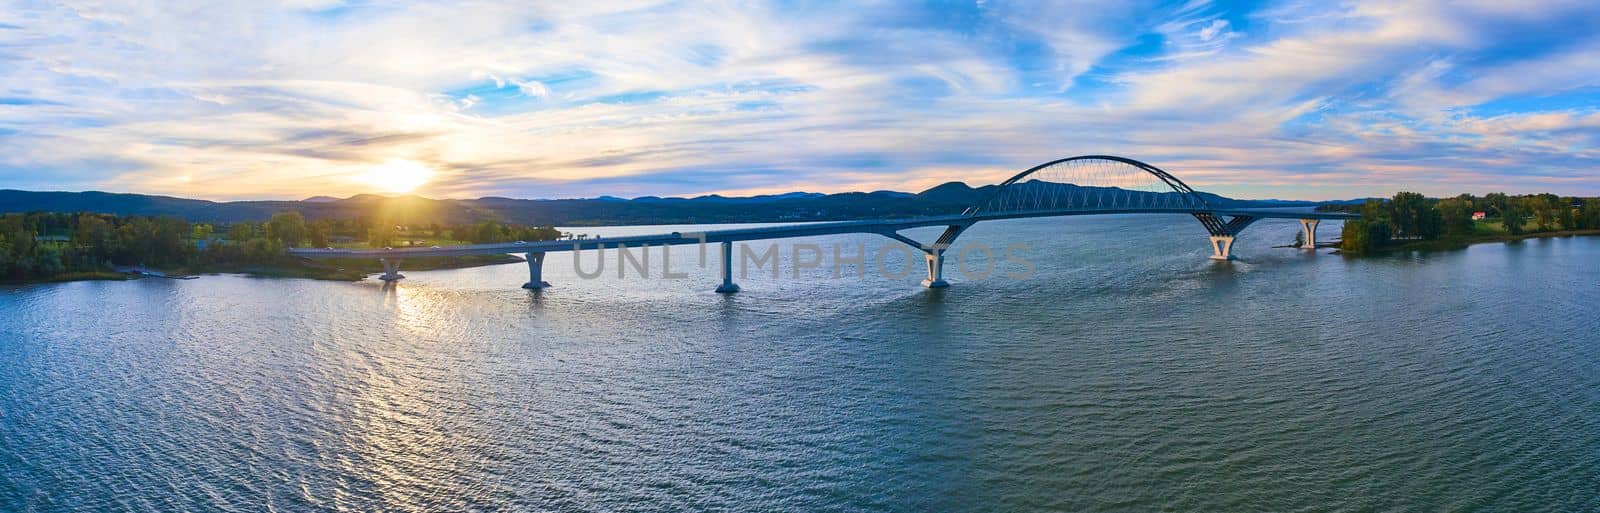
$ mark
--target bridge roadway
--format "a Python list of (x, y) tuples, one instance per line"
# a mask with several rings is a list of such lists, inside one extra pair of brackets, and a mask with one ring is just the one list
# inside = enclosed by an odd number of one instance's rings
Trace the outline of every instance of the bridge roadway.
[[(581, 239), (462, 245), (424, 248), (332, 249), (293, 248), (288, 253), (303, 258), (323, 259), (378, 258), (386, 271), (379, 278), (388, 281), (400, 279), (399, 264), (404, 258), (443, 257), (495, 254), (526, 254), (531, 279), (523, 288), (536, 289), (548, 286), (541, 278), (544, 253), (556, 251), (577, 251), (594, 249), (695, 244), (721, 244), (723, 282), (716, 291), (726, 293), (739, 291), (731, 276), (733, 242), (858, 233), (878, 234), (903, 242), (926, 254), (928, 274), (923, 284), (931, 288), (948, 286), (942, 278), (943, 253), (960, 233), (977, 222), (1021, 218), (1124, 214), (1186, 214), (1200, 218), (1209, 228), (1217, 222), (1205, 222), (1208, 215), (1214, 220), (1223, 217), (1230, 218), (1220, 232), (1212, 228), (1212, 259), (1232, 260), (1231, 249), (1234, 236), (1246, 226), (1260, 219), (1296, 219), (1301, 221), (1305, 249), (1315, 248), (1316, 226), (1320, 220), (1341, 220), (1358, 218), (1353, 214), (1252, 209), (1138, 208), (1081, 209), (1032, 210), (890, 219), (803, 223), (764, 227)], [(901, 230), (932, 226), (946, 226), (946, 232), (935, 243), (922, 243), (897, 233)]]

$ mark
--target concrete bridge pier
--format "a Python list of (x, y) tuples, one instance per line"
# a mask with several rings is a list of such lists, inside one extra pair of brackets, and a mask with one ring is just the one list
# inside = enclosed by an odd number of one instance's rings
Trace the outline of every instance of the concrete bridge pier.
[(380, 258), (380, 262), (385, 272), (378, 279), (388, 282), (396, 281), (405, 278), (399, 272), (399, 266), (403, 259), (396, 259), (392, 261), (386, 258)]
[(940, 248), (925, 250), (925, 259), (927, 267), (927, 277), (921, 282), (922, 286), (929, 288), (942, 288), (949, 287), (949, 283), (942, 278), (942, 268), (944, 261), (944, 249)]
[(1302, 249), (1308, 249), (1312, 250), (1316, 249), (1317, 239), (1316, 240), (1317, 227), (1321, 220), (1315, 219), (1301, 219), (1300, 223), (1302, 227), (1302, 236), (1303, 242)]
[(733, 266), (733, 243), (724, 241), (720, 245), (722, 282), (715, 290), (715, 292), (725, 294), (736, 293), (740, 291), (740, 287), (733, 282), (732, 274)]
[(1210, 239), (1213, 251), (1213, 255), (1210, 258), (1214, 260), (1225, 261), (1235, 259), (1231, 254), (1231, 249), (1236, 237), (1230, 235), (1222, 236), (1211, 236)]
[(547, 254), (543, 252), (529, 252), (524, 255), (528, 266), (530, 278), (528, 282), (523, 285), (522, 288), (532, 290), (542, 289), (551, 286), (550, 283), (542, 280), (542, 265)]

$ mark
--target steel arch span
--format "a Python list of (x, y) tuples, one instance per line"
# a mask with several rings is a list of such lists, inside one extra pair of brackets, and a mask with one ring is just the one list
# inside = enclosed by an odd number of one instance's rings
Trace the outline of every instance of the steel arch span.
[(1253, 220), (1226, 221), (1216, 216), (1203, 195), (1177, 177), (1156, 166), (1126, 157), (1107, 155), (1081, 155), (1042, 163), (1019, 173), (1000, 183), (997, 190), (965, 211), (965, 215), (977, 217), (1016, 216), (1046, 212), (1080, 213), (1099, 211), (1122, 213), (1176, 211), (1191, 213), (1214, 237), (1234, 236)]
[[(1317, 222), (1327, 219), (1351, 219), (1359, 216), (1348, 214), (1223, 208), (1175, 176), (1155, 166), (1126, 157), (1106, 155), (1083, 155), (1049, 161), (1029, 168), (998, 184), (990, 193), (960, 214), (891, 219), (870, 219), (653, 235), (405, 249), (290, 249), (290, 254), (304, 258), (378, 258), (384, 265), (383, 281), (400, 280), (399, 265), (402, 258), (515, 253), (525, 254), (531, 280), (523, 287), (537, 290), (550, 285), (541, 279), (545, 252), (595, 250), (695, 244), (720, 246), (723, 284), (715, 290), (726, 293), (740, 291), (731, 274), (734, 242), (853, 233), (878, 234), (906, 244), (925, 254), (927, 272), (923, 286), (934, 288), (949, 286), (941, 274), (946, 251), (966, 229), (981, 221), (1039, 217), (1121, 214), (1178, 214), (1196, 217), (1209, 233), (1213, 260), (1231, 260), (1234, 236), (1257, 220), (1268, 218), (1299, 219), (1305, 249), (1315, 249)], [(942, 227), (946, 228), (932, 243), (923, 243), (899, 232), (918, 227)]]
[(1021, 172), (998, 184), (998, 189), (963, 213), (969, 215), (1034, 210), (1163, 208), (1186, 208), (1203, 211), (1209, 207), (1204, 198), (1182, 180), (1155, 166), (1125, 157), (1106, 155), (1082, 155), (1045, 162)]

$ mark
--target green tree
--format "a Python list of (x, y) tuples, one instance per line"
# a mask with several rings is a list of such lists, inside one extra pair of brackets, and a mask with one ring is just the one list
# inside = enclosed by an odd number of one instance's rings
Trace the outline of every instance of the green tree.
[(1510, 200), (1506, 194), (1497, 192), (1484, 195), (1483, 201), (1485, 210), (1491, 212), (1495, 215), (1503, 216), (1505, 212), (1510, 206)]
[(552, 227), (522, 226), (509, 227), (511, 232), (511, 240), (537, 241), (554, 240), (560, 237), (560, 232)]
[(209, 224), (199, 223), (192, 226), (191, 238), (198, 241), (208, 240), (212, 238), (214, 230), (213, 226)]
[(484, 221), (477, 226), (475, 235), (471, 240), (477, 243), (486, 243), (509, 242), (504, 229), (499, 223), (492, 221)]
[(34, 270), (37, 275), (43, 277), (53, 276), (65, 272), (66, 268), (62, 262), (60, 251), (54, 247), (46, 246), (38, 248), (34, 256)]
[(1390, 218), (1395, 234), (1402, 237), (1413, 238), (1434, 238), (1439, 234), (1442, 223), (1439, 217), (1439, 212), (1431, 207), (1426, 197), (1419, 193), (1405, 192), (1398, 192), (1389, 203)]
[(306, 235), (306, 227), (303, 217), (296, 210), (274, 214), (266, 225), (267, 237), (270, 240), (279, 244), (283, 247), (296, 247), (302, 243)]
[(331, 226), (329, 232), (330, 236), (335, 235), (347, 235), (353, 237), (363, 234), (365, 231), (357, 231), (352, 222), (341, 219), (336, 219), (331, 221)]
[(1578, 226), (1585, 229), (1600, 229), (1600, 199), (1589, 199), (1585, 201), (1578, 220)]
[(1555, 206), (1546, 195), (1541, 194), (1522, 198), (1522, 205), (1525, 212), (1533, 217), (1538, 231), (1549, 231), (1556, 222), (1556, 211)]
[(313, 222), (308, 224), (306, 228), (308, 243), (313, 247), (325, 247), (329, 245), (329, 239), (333, 230), (333, 224), (325, 220)]
[(12, 245), (7, 234), (0, 230), (0, 279), (7, 278), (13, 276), (13, 266), (14, 260), (12, 252)]
[[(370, 243), (370, 238), (373, 228), (386, 224), (390, 224), (391, 234), (392, 237), (392, 223), (374, 223), (370, 218), (363, 216), (359, 216), (351, 223), (350, 232), (354, 237), (369, 236), (369, 245)], [(381, 246), (373, 246), (376, 247), (383, 247), (388, 244)]]
[(253, 238), (255, 231), (251, 223), (245, 222), (238, 222), (230, 225), (228, 229), (228, 234), (227, 239), (237, 244), (241, 244)]
[(384, 223), (379, 223), (368, 228), (367, 235), (367, 240), (370, 247), (379, 248), (388, 247), (392, 246), (395, 234), (394, 226)]
[(1442, 227), (1443, 233), (1453, 236), (1462, 236), (1472, 234), (1475, 221), (1471, 218), (1473, 211), (1473, 206), (1469, 200), (1458, 197), (1439, 201), (1436, 206)]
[(1442, 213), (1437, 209), (1435, 205), (1430, 205), (1421, 211), (1417, 220), (1416, 235), (1424, 239), (1434, 239), (1439, 237), (1444, 231), (1444, 224)]
[(84, 269), (94, 269), (100, 267), (111, 258), (113, 251), (112, 242), (113, 226), (104, 217), (96, 214), (82, 213), (77, 216), (71, 238), (73, 246), (81, 252), (80, 261)]
[(1358, 211), (1363, 220), (1388, 222), (1391, 218), (1391, 212), (1387, 203), (1381, 200), (1369, 199), (1362, 204)]
[(1557, 205), (1557, 221), (1563, 230), (1571, 230), (1578, 229), (1578, 224), (1576, 221), (1576, 209), (1572, 206), (1575, 201), (1571, 198), (1561, 198)]
[(1502, 208), (1501, 219), (1507, 233), (1513, 235), (1518, 235), (1524, 233), (1524, 226), (1526, 215), (1521, 205), (1522, 201), (1507, 201)]
[(0, 217), (0, 238), (6, 241), (6, 259), (9, 263), (7, 271), (8, 278), (23, 279), (30, 277), (34, 269), (35, 260), (34, 255), (37, 244), (35, 232), (30, 229), (23, 216), (19, 214), (7, 214)]
[(77, 225), (71, 238), (74, 245), (90, 247), (103, 247), (108, 243), (111, 232), (111, 225), (99, 215), (84, 213), (78, 216)]
[(1353, 254), (1364, 254), (1380, 249), (1389, 243), (1392, 233), (1388, 220), (1379, 218), (1369, 219), (1363, 218), (1345, 222), (1341, 235), (1341, 250)]
[(242, 246), (242, 257), (246, 262), (253, 263), (271, 263), (283, 254), (283, 248), (280, 243), (271, 239), (255, 238), (245, 242)]

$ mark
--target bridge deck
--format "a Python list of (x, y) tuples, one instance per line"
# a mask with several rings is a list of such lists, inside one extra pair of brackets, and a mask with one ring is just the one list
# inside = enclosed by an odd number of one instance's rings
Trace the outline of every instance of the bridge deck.
[(1353, 214), (1240, 209), (1184, 209), (1144, 208), (1140, 209), (1039, 210), (971, 215), (954, 215), (893, 219), (826, 222), (694, 232), (596, 238), (591, 239), (462, 245), (431, 248), (365, 249), (319, 249), (297, 248), (288, 250), (291, 255), (308, 258), (387, 258), (391, 259), (584, 250), (605, 247), (656, 245), (674, 245), (761, 240), (855, 233), (883, 234), (916, 227), (966, 225), (982, 221), (1023, 218), (1120, 214), (1185, 214), (1210, 213), (1219, 216), (1248, 216), (1258, 218), (1339, 220), (1359, 218)]

